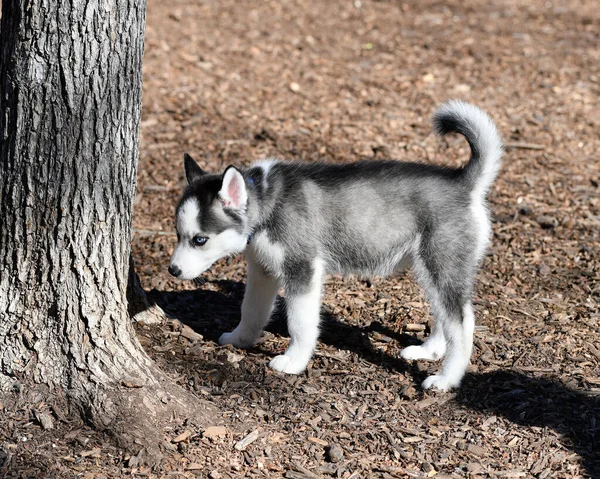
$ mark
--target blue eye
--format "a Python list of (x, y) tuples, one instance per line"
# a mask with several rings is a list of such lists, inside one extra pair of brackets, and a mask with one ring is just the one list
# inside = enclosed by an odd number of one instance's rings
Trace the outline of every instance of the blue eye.
[(197, 247), (202, 246), (208, 241), (208, 238), (206, 237), (201, 236), (197, 235), (192, 238), (192, 244)]

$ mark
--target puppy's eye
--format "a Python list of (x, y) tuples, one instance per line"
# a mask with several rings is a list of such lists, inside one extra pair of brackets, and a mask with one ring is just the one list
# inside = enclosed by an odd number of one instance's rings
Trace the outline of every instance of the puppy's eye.
[(209, 238), (198, 235), (192, 238), (192, 244), (197, 247), (202, 246), (209, 240), (207, 239)]

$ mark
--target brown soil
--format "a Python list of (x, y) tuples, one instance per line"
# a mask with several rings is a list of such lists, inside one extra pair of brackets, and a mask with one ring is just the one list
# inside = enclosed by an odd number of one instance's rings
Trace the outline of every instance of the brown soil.
[[(67, 421), (40, 400), (35, 412), (24, 404), (0, 405), (0, 476), (21, 477), (310, 477), (600, 477), (600, 217), (598, 153), (600, 149), (600, 15), (596, 1), (532, 2), (509, 0), (492, 4), (481, 1), (247, 1), (149, 1), (141, 153), (133, 251), (142, 284), (171, 318), (164, 326), (139, 325), (140, 336), (146, 349), (175, 382), (214, 404), (218, 412), (208, 430), (191, 424), (163, 438), (167, 460), (153, 470), (122, 454), (109, 440), (81, 424)], [(339, 162), (380, 157), (458, 165), (468, 158), (468, 146), (460, 137), (441, 140), (432, 135), (429, 120), (438, 102), (457, 97), (480, 105), (495, 119), (508, 146), (503, 170), (489, 198), (495, 219), (493, 242), (480, 274), (476, 294), (477, 330), (471, 370), (459, 392), (424, 393), (418, 385), (438, 364), (408, 364), (398, 358), (401, 348), (420, 340), (428, 334), (429, 308), (409, 274), (387, 279), (329, 278), (324, 290), (322, 340), (308, 373), (298, 377), (277, 375), (265, 367), (269, 358), (285, 349), (287, 339), (281, 306), (262, 343), (248, 351), (216, 346), (217, 337), (237, 324), (245, 277), (243, 257), (225, 259), (210, 269), (202, 286), (171, 281), (166, 270), (175, 241), (173, 211), (183, 185), (183, 151), (199, 158), (201, 166), (217, 172), (229, 164), (246, 165), (263, 156)]]

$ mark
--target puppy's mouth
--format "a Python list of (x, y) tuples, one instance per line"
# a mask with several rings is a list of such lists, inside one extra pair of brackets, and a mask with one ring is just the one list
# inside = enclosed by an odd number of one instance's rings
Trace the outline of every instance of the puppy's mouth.
[(196, 286), (200, 286), (204, 285), (207, 281), (206, 278), (202, 277), (203, 276), (199, 276), (191, 280)]

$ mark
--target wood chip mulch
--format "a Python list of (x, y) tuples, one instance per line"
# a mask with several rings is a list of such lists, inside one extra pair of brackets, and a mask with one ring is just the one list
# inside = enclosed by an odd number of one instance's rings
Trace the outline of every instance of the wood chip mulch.
[[(174, 477), (399, 478), (403, 477), (546, 478), (600, 477), (600, 162), (600, 12), (595, 1), (533, 2), (435, 1), (409, 2), (358, 0), (264, 2), (149, 0), (146, 44), (141, 154), (135, 210), (133, 251), (142, 284), (170, 319), (163, 325), (138, 324), (140, 339), (153, 358), (178, 383), (214, 404), (221, 413), (202, 430), (184, 426), (163, 439), (168, 458), (158, 469), (140, 466), (86, 426), (61, 420), (50, 404), (40, 402), (34, 410), (0, 404), (0, 473), (10, 477)], [(217, 172), (229, 164), (246, 165), (263, 156), (339, 162), (382, 157), (457, 165), (467, 160), (469, 147), (460, 137), (441, 140), (432, 135), (429, 119), (437, 104), (449, 98), (462, 98), (483, 107), (495, 119), (507, 145), (504, 166), (490, 196), (495, 236), (479, 277), (475, 298), (477, 325), (472, 365), (461, 389), (452, 393), (423, 392), (418, 384), (440, 365), (399, 360), (399, 350), (428, 336), (430, 325), (428, 306), (409, 272), (392, 278), (329, 278), (324, 289), (322, 338), (310, 368), (304, 376), (280, 376), (265, 367), (271, 357), (284, 350), (288, 341), (283, 314), (283, 297), (261, 343), (247, 351), (217, 346), (216, 339), (239, 321), (245, 274), (243, 258), (228, 258), (212, 267), (201, 286), (171, 281), (166, 270), (175, 241), (173, 212), (183, 184), (182, 152), (197, 156), (202, 167)]]

